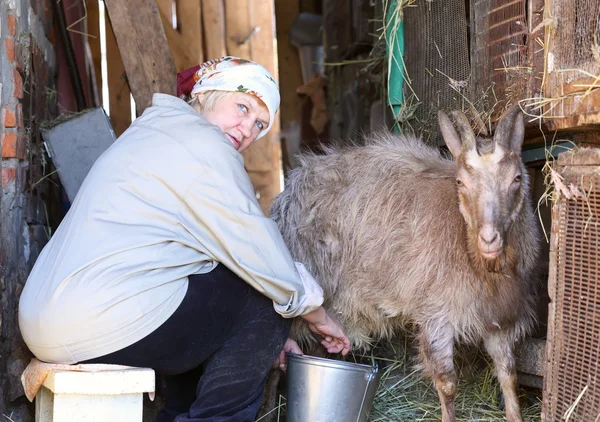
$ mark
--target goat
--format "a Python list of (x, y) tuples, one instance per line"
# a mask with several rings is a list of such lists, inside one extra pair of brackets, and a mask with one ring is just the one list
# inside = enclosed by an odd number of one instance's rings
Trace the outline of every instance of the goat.
[[(368, 349), (372, 340), (386, 338), (407, 321), (415, 327), (421, 365), (426, 375), (432, 378), (442, 406), (442, 421), (455, 421), (454, 403), (457, 379), (453, 358), (455, 342), (476, 343), (482, 341), (493, 362), (505, 401), (507, 421), (522, 421), (516, 392), (515, 343), (533, 327), (535, 298), (534, 279), (539, 247), (539, 231), (530, 201), (528, 174), (521, 158), (524, 129), (523, 114), (514, 106), (500, 119), (493, 137), (475, 135), (463, 113), (458, 111), (451, 113), (454, 122), (441, 110), (438, 115), (442, 136), (455, 160), (446, 157), (438, 150), (413, 137), (387, 133), (370, 135), (363, 146), (331, 147), (323, 155), (307, 154), (301, 157), (301, 165), (290, 172), (287, 187), (276, 199), (271, 209), (271, 217), (278, 225), (294, 259), (304, 263), (324, 288), (326, 310), (338, 317), (356, 349)], [(301, 318), (294, 322), (292, 336), (304, 344), (315, 340)]]

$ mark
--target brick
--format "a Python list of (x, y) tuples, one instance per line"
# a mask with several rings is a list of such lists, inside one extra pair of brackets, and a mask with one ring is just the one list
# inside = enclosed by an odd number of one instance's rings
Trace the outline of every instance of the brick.
[(24, 131), (24, 122), (22, 108), (22, 106), (19, 102), (16, 106), (16, 112), (17, 128)]
[(11, 183), (13, 184), (16, 182), (17, 170), (14, 168), (2, 168), (1, 173), (2, 185), (4, 190), (6, 191)]
[(16, 42), (15, 47), (15, 56), (16, 60), (15, 64), (17, 69), (23, 74), (25, 70), (25, 58), (29, 53), (29, 41), (26, 42)]
[(13, 63), (15, 62), (15, 44), (13, 39), (11, 38), (6, 38), (5, 41), (5, 48), (7, 55), (9, 61)]
[(23, 97), (23, 81), (21, 75), (18, 70), (13, 70), (13, 77), (14, 91), (13, 95), (17, 98), (22, 99)]
[(7, 105), (2, 109), (1, 114), (1, 122), (4, 127), (9, 128), (15, 128), (17, 125), (17, 118), (16, 113), (14, 107), (9, 106), (11, 105)]
[(16, 29), (17, 23), (16, 16), (12, 14), (9, 14), (7, 20), (7, 26), (9, 34), (9, 35), (13, 37), (16, 36), (17, 31)]
[(4, 135), (2, 145), (2, 158), (18, 158), (22, 160), (25, 159), (26, 153), (26, 139), (24, 135), (16, 132), (5, 132)]

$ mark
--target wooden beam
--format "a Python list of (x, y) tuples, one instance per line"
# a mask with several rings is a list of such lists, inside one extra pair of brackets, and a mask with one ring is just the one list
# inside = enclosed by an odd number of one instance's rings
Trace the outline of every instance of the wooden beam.
[[(274, 5), (273, 1), (254, 2), (250, 0), (227, 0), (225, 12), (227, 54), (250, 59), (259, 63), (269, 70), (277, 81), (278, 75), (276, 67), (274, 40)], [(273, 199), (280, 191), (281, 151), (279, 139), (279, 115), (276, 115), (272, 129), (265, 137), (259, 140), (250, 148), (243, 152), (246, 167), (259, 197), (259, 201), (265, 214)]]
[(289, 122), (299, 122), (300, 119), (301, 101), (299, 97), (296, 93), (296, 89), (303, 84), (299, 56), (298, 49), (289, 42), (290, 29), (293, 22), (300, 12), (299, 4), (295, 1), (291, 2), (287, 0), (275, 0), (275, 6), (277, 29), (277, 45), (279, 73), (285, 72), (285, 77), (279, 81), (281, 94), (281, 125), (284, 129)]
[[(251, 58), (265, 67), (273, 76), (279, 82), (279, 74), (277, 66), (277, 54), (275, 46), (275, 8), (273, 0), (266, 1), (253, 2), (249, 10), (251, 31), (258, 30), (249, 40)], [(278, 194), (280, 189), (279, 174), (281, 170), (280, 125), (279, 114), (276, 114), (271, 131), (256, 144), (254, 152), (249, 152), (246, 161), (247, 169), (258, 171), (264, 168), (270, 168), (272, 173), (277, 175), (271, 186)], [(274, 196), (265, 199), (270, 201)]]
[(223, 0), (202, 0), (202, 18), (205, 46), (205, 60), (212, 60), (227, 55), (226, 44), (225, 21), (225, 10)]
[(189, 67), (194, 66), (201, 63), (205, 60), (203, 48), (202, 13), (202, 0), (176, 0), (176, 5), (178, 28), (182, 40), (188, 47), (188, 54), (193, 59), (193, 63)]
[[(278, 79), (276, 60), (274, 24), (275, 13), (273, 0), (256, 2), (249, 0), (227, 0), (225, 13), (227, 53), (243, 58), (248, 58), (259, 63), (269, 70), (276, 80)], [(259, 201), (265, 213), (276, 195), (280, 192), (281, 150), (279, 138), (280, 130), (279, 115), (277, 114), (271, 130), (265, 137), (259, 140), (250, 148), (243, 152), (246, 167), (255, 188), (259, 195)]]
[(161, 10), (160, 16), (169, 48), (172, 56), (176, 71), (179, 72), (194, 65), (194, 60), (183, 43), (179, 34), (176, 30), (172, 28), (171, 17), (163, 14)]
[(236, 56), (242, 58), (251, 58), (250, 41), (252, 29), (249, 12), (251, 0), (228, 0), (226, 3), (225, 13), (226, 43), (227, 54)]
[(152, 95), (157, 92), (175, 95), (176, 91), (176, 69), (168, 45), (158, 9), (154, 0), (104, 0), (110, 16), (114, 32), (121, 54), (128, 81), (136, 103), (137, 114), (141, 114), (145, 108), (151, 105)]
[[(201, 39), (199, 44), (198, 37), (194, 38), (188, 31), (184, 34), (178, 30), (173, 28), (173, 15), (172, 0), (156, 0), (159, 11), (162, 24), (175, 66), (177, 72), (199, 64), (198, 49), (201, 49)], [(198, 31), (200, 28), (200, 9), (197, 10), (198, 18)], [(188, 5), (193, 5), (197, 0), (186, 0)], [(181, 23), (177, 19), (178, 24)]]
[(298, 49), (290, 43), (289, 38), (292, 23), (301, 11), (300, 6), (297, 1), (275, 0), (275, 18), (277, 25), (277, 37), (278, 70), (280, 74), (285, 74), (285, 77), (279, 80), (281, 99), (280, 113), (281, 131), (282, 156), (286, 170), (292, 166), (292, 159), (291, 155), (298, 151), (301, 143), (300, 131), (302, 106), (303, 102), (296, 92), (297, 88), (303, 84), (299, 54)]
[(100, 41), (100, 30), (99, 7), (98, 0), (87, 0), (87, 31), (88, 35), (87, 40), (90, 48), (94, 73), (94, 81), (96, 94), (94, 100), (95, 106), (102, 105), (102, 76), (101, 65), (102, 59)]
[(128, 85), (124, 67), (121, 56), (110, 21), (106, 18), (105, 23), (107, 65), (108, 73), (107, 78), (107, 82), (109, 93), (109, 111), (111, 123), (116, 136), (120, 136), (129, 126), (131, 122), (131, 107), (130, 90)]

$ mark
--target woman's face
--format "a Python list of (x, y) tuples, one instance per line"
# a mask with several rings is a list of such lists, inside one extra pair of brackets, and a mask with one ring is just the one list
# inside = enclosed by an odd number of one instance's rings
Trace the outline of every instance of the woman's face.
[[(214, 106), (212, 110), (203, 112), (203, 117), (209, 122), (219, 127), (237, 150), (241, 152), (250, 146), (264, 129), (268, 127), (270, 117), (268, 110), (262, 101), (251, 95), (237, 92), (224, 98)], [(200, 95), (199, 101), (202, 102), (202, 95)]]

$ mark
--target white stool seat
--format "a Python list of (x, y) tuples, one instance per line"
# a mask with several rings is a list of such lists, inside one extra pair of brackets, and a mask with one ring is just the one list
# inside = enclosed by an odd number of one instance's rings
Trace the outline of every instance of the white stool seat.
[(87, 372), (64, 370), (50, 370), (36, 396), (36, 422), (76, 422), (80, 421), (93, 422), (108, 421), (131, 422), (141, 422), (143, 411), (143, 392), (153, 393), (155, 389), (155, 377), (153, 369), (141, 368), (118, 367), (120, 369), (93, 371)]

